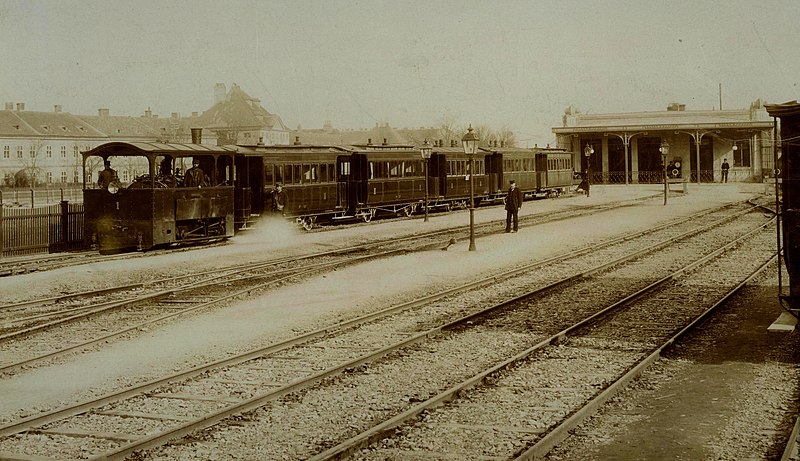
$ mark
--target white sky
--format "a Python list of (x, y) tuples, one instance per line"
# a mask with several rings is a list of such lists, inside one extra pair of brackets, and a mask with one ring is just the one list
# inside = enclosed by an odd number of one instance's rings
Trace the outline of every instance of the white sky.
[(27, 110), (50, 111), (56, 103), (73, 114), (95, 115), (98, 108), (109, 108), (112, 115), (141, 115), (149, 107), (160, 116), (206, 110), (212, 105), (214, 83), (237, 84), (270, 111), (279, 114), (289, 127), (320, 128), (327, 119), (337, 128), (368, 128), (381, 121), (400, 128), (438, 125), (444, 120), (514, 130), (522, 146), (553, 142), (552, 127), (559, 126), (564, 109), (571, 104), (588, 113), (664, 110), (669, 102), (685, 103), (688, 109), (719, 109), (719, 84), (722, 84), (723, 109), (746, 108), (758, 97), (773, 104), (799, 99), (800, 59), (800, 0), (579, 1), (575, 0), (534, 1), (338, 0), (146, 0), (0, 0), (0, 102), (25, 102)]

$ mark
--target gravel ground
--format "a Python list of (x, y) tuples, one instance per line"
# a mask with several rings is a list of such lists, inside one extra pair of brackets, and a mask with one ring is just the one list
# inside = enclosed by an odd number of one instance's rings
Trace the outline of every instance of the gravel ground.
[[(672, 196), (666, 208), (658, 198), (644, 204), (615, 211), (602, 220), (584, 218), (538, 226), (535, 233), (524, 228), (517, 234), (499, 234), (477, 239), (477, 252), (467, 252), (467, 240), (462, 240), (445, 252), (435, 251), (361, 264), (310, 280), (301, 287), (286, 286), (260, 298), (240, 301), (219, 312), (169, 325), (132, 340), (113, 344), (102, 350), (71, 357), (56, 366), (28, 371), (0, 381), (0, 417), (48, 409), (86, 396), (104, 393), (131, 382), (144, 381), (168, 370), (179, 370), (209, 359), (222, 357), (232, 351), (272, 342), (300, 331), (307, 331), (335, 319), (350, 318), (377, 305), (394, 304), (431, 285), (456, 285), (486, 271), (499, 271), (508, 266), (543, 258), (632, 229), (644, 229), (679, 216), (688, 215), (705, 208), (748, 198), (763, 191), (763, 185), (690, 185), (689, 194)], [(8, 301), (24, 299), (42, 294), (104, 286), (112, 282), (144, 280), (158, 274), (180, 273), (188, 268), (209, 269), (229, 264), (255, 261), (266, 255), (281, 255), (338, 245), (343, 241), (355, 243), (367, 241), (373, 233), (405, 235), (424, 225), (430, 230), (468, 222), (467, 212), (443, 215), (433, 214), (429, 223), (414, 219), (303, 234), (280, 223), (271, 223), (261, 232), (235, 237), (230, 245), (127, 260), (3, 278), (0, 282), (0, 291)], [(660, 188), (655, 186), (594, 186), (591, 197), (578, 196), (524, 203), (522, 214), (530, 214), (645, 195), (659, 194)], [(497, 207), (476, 210), (476, 222), (504, 219), (504, 210)], [(778, 314), (770, 310), (763, 321), (770, 323)], [(778, 397), (787, 404), (791, 401), (789, 393)]]

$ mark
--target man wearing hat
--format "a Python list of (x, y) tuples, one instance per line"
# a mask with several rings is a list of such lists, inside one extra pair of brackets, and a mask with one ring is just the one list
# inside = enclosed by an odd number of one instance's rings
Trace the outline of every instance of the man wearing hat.
[(205, 185), (205, 175), (203, 171), (200, 167), (200, 160), (197, 158), (193, 158), (193, 167), (186, 171), (184, 179), (184, 187), (200, 187)]
[[(506, 233), (518, 231), (518, 210), (522, 207), (523, 198), (521, 190), (517, 188), (514, 180), (510, 180), (510, 185), (505, 202), (505, 209), (507, 210), (506, 227), (505, 231)], [(513, 220), (513, 231), (511, 226)]]
[(100, 171), (98, 179), (98, 186), (104, 189), (108, 187), (111, 183), (118, 180), (117, 172), (111, 168), (111, 163), (107, 158), (104, 162), (104, 169)]

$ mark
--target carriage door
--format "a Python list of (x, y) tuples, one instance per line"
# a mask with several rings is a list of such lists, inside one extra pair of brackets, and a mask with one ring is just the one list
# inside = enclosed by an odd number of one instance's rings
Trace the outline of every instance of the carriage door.
[(488, 182), (489, 191), (492, 192), (498, 191), (503, 188), (502, 177), (502, 154), (494, 153), (485, 157), (485, 166)]
[(446, 196), (447, 186), (447, 163), (445, 155), (435, 153), (431, 156), (429, 165), (430, 169), (429, 175), (431, 178), (431, 189), (428, 194), (432, 197), (439, 197)]
[(350, 156), (337, 156), (336, 167), (337, 194), (336, 201), (336, 208), (349, 211), (350, 209), (349, 203), (351, 203), (349, 199), (350, 193), (349, 194), (350, 186), (352, 166), (350, 160)]
[(548, 178), (547, 174), (548, 170), (547, 155), (539, 153), (535, 155), (535, 163), (536, 189), (537, 191), (548, 187)]

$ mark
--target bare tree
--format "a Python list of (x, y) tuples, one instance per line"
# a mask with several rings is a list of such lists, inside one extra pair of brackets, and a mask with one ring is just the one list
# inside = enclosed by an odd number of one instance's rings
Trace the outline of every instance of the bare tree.
[(507, 127), (504, 127), (495, 133), (497, 140), (503, 145), (507, 147), (516, 147), (517, 141), (514, 132)]
[[(42, 149), (45, 145), (44, 139), (33, 139), (29, 146), (29, 152), (27, 156), (23, 154), (21, 161), (23, 167), (23, 171), (17, 173), (17, 182), (22, 181), (27, 183), (22, 186), (35, 187), (41, 181), (37, 178), (40, 168), (36, 165), (39, 162)], [(23, 180), (22, 176), (26, 177)]]

